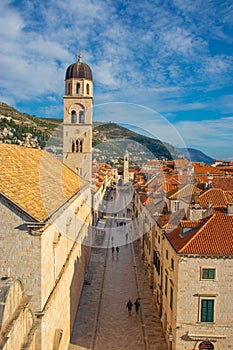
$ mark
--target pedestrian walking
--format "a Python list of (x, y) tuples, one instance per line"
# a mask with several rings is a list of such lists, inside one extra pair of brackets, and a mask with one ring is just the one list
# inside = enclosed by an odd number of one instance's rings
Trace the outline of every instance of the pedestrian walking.
[(114, 253), (114, 246), (112, 246), (112, 253)]
[(136, 313), (140, 312), (139, 311), (140, 305), (139, 299), (137, 298), (134, 303)]
[(119, 247), (117, 245), (116, 249), (118, 255), (119, 252)]
[(128, 313), (131, 317), (131, 313), (133, 305), (132, 301), (129, 299), (129, 300), (126, 305), (126, 306), (128, 310)]

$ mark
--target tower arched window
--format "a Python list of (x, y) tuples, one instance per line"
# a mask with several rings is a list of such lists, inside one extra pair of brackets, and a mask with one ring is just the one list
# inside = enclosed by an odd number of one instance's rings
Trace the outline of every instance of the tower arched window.
[(70, 82), (66, 84), (66, 93), (67, 95), (71, 95), (72, 89), (71, 90), (72, 86)]
[(80, 140), (79, 147), (79, 151), (82, 152), (83, 152), (83, 140)]
[(77, 121), (77, 115), (75, 111), (72, 111), (71, 116), (71, 123), (76, 123)]
[(80, 83), (77, 83), (76, 88), (76, 93), (79, 94), (80, 94)]
[(86, 92), (88, 96), (90, 93), (90, 85), (88, 83), (86, 86)]
[(76, 140), (76, 152), (79, 152), (79, 140)]
[(84, 111), (80, 111), (79, 114), (79, 123), (84, 123), (85, 119), (84, 115)]
[(75, 152), (75, 143), (76, 142), (72, 141), (72, 152)]

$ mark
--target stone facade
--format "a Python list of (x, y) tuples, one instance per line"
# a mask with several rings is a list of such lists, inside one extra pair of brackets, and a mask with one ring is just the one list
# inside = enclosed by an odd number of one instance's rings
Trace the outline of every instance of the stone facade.
[[(90, 68), (81, 62), (80, 56), (78, 62), (67, 69), (66, 76), (66, 94), (64, 98), (64, 123), (63, 127), (64, 153), (63, 163), (45, 151), (10, 145), (1, 145), (0, 160), (2, 165), (0, 187), (0, 217), (1, 221), (0, 234), (0, 276), (12, 279), (20, 278), (26, 294), (31, 296), (29, 304), (33, 321), (36, 319), (37, 331), (31, 345), (26, 348), (30, 350), (65, 350), (69, 348), (70, 336), (78, 306), (92, 244), (91, 240), (90, 229), (92, 221), (92, 202), (90, 185), (89, 181), (91, 177), (92, 119), (93, 89), (92, 74)], [(8, 343), (17, 345), (3, 349), (21, 349), (24, 340), (14, 332), (9, 333)], [(27, 332), (17, 324), (14, 328), (23, 337)], [(15, 311), (5, 309), (4, 315)], [(14, 297), (9, 297), (10, 303), (14, 302)]]
[[(24, 285), (26, 292), (32, 296), (30, 304), (39, 321), (39, 328), (36, 340), (36, 349), (52, 349), (58, 332), (61, 336), (60, 345), (62, 349), (68, 348), (70, 335), (76, 313), (85, 273), (89, 258), (90, 251), (89, 232), (89, 226), (91, 222), (90, 199), (90, 190), (88, 185), (70, 203), (52, 218), (52, 222), (44, 225), (28, 222), (28, 218), (2, 198), (1, 205), (1, 214), (4, 220), (1, 229), (1, 275), (15, 278), (19, 275)], [(88, 244), (83, 247), (83, 243)]]
[(14, 349), (31, 350), (35, 350), (35, 338), (37, 329), (37, 325), (34, 314), (28, 306), (30, 299), (24, 292), (22, 284), (19, 280), (5, 277), (2, 277), (0, 281), (0, 349), (5, 350)]
[[(157, 226), (155, 231), (145, 234), (142, 239), (142, 245), (144, 253), (145, 265), (147, 269), (148, 281), (153, 288), (154, 299), (160, 314), (164, 332), (166, 338), (171, 350), (191, 350), (198, 349), (199, 344), (203, 341), (207, 339), (213, 343), (215, 350), (226, 349), (233, 343), (232, 323), (233, 307), (229, 301), (231, 299), (233, 280), (233, 271), (232, 258), (224, 257), (183, 255), (177, 254), (172, 246), (163, 234), (163, 230)], [(214, 300), (214, 322), (201, 322), (201, 303), (203, 299), (206, 300)], [(202, 279), (202, 269), (214, 269), (216, 272), (216, 279)], [(169, 340), (169, 334), (172, 335), (172, 341)]]
[[(143, 211), (142, 220), (143, 235), (141, 239), (142, 252), (149, 283), (152, 289), (155, 303), (159, 311), (165, 336), (170, 350), (198, 350), (201, 343), (205, 341), (210, 342), (216, 350), (231, 348), (233, 343), (233, 308), (231, 301), (233, 280), (232, 247), (232, 224), (233, 216), (228, 213), (227, 209), (215, 208), (211, 205), (203, 206), (191, 203), (188, 209), (189, 220), (173, 220), (173, 213), (168, 213), (156, 219), (154, 223), (149, 219), (149, 212), (145, 207)], [(195, 237), (198, 243), (192, 245), (193, 253), (186, 253), (187, 245), (192, 243)], [(175, 227), (171, 224), (176, 221)], [(214, 219), (216, 223), (212, 225)]]

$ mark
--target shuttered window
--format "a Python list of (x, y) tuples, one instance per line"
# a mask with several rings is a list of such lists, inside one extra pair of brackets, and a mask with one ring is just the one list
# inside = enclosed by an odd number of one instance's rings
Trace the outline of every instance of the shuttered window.
[(202, 279), (215, 279), (216, 277), (216, 269), (212, 268), (203, 268), (202, 271)]
[(201, 302), (201, 322), (213, 322), (214, 320), (214, 300), (210, 299), (202, 299)]

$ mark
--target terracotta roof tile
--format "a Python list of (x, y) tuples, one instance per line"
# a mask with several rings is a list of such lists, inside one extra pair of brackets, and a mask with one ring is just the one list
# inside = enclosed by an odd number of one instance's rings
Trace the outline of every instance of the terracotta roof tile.
[(199, 201), (201, 206), (207, 206), (209, 202), (212, 202), (213, 206), (216, 207), (226, 207), (227, 202), (228, 204), (228, 199), (225, 192), (223, 190), (219, 189), (212, 188), (202, 193), (199, 197)]
[(186, 184), (179, 187), (168, 194), (169, 199), (175, 200), (176, 199), (183, 199), (187, 200), (191, 198), (192, 198), (192, 196), (197, 194), (198, 196), (201, 192), (201, 190), (194, 185), (192, 184)]
[(194, 173), (196, 175), (202, 175), (215, 174), (217, 175), (224, 174), (224, 171), (221, 170), (217, 168), (210, 165), (209, 165), (202, 163), (193, 163)]
[(196, 228), (200, 226), (201, 222), (201, 220), (181, 220), (180, 223), (181, 227), (184, 228)]
[(202, 224), (197, 228), (192, 229), (186, 234), (182, 237), (181, 233), (183, 228), (179, 227), (172, 231), (165, 233), (168, 239), (175, 248), (177, 252), (184, 254), (195, 254), (218, 255), (233, 255), (233, 216), (227, 215), (226, 210), (222, 208), (216, 208), (212, 216), (202, 220)]
[(171, 213), (166, 213), (168, 214), (164, 214), (162, 215), (156, 220), (158, 225), (161, 227), (159, 228), (165, 228), (168, 223), (170, 219)]
[(43, 221), (77, 192), (86, 182), (46, 151), (13, 145), (0, 144), (0, 159), (1, 163), (0, 180), (0, 192), (10, 200), (15, 203), (29, 214), (38, 220)]
[(215, 188), (219, 188), (226, 191), (233, 191), (233, 176), (229, 177), (214, 177), (212, 181), (212, 187)]

